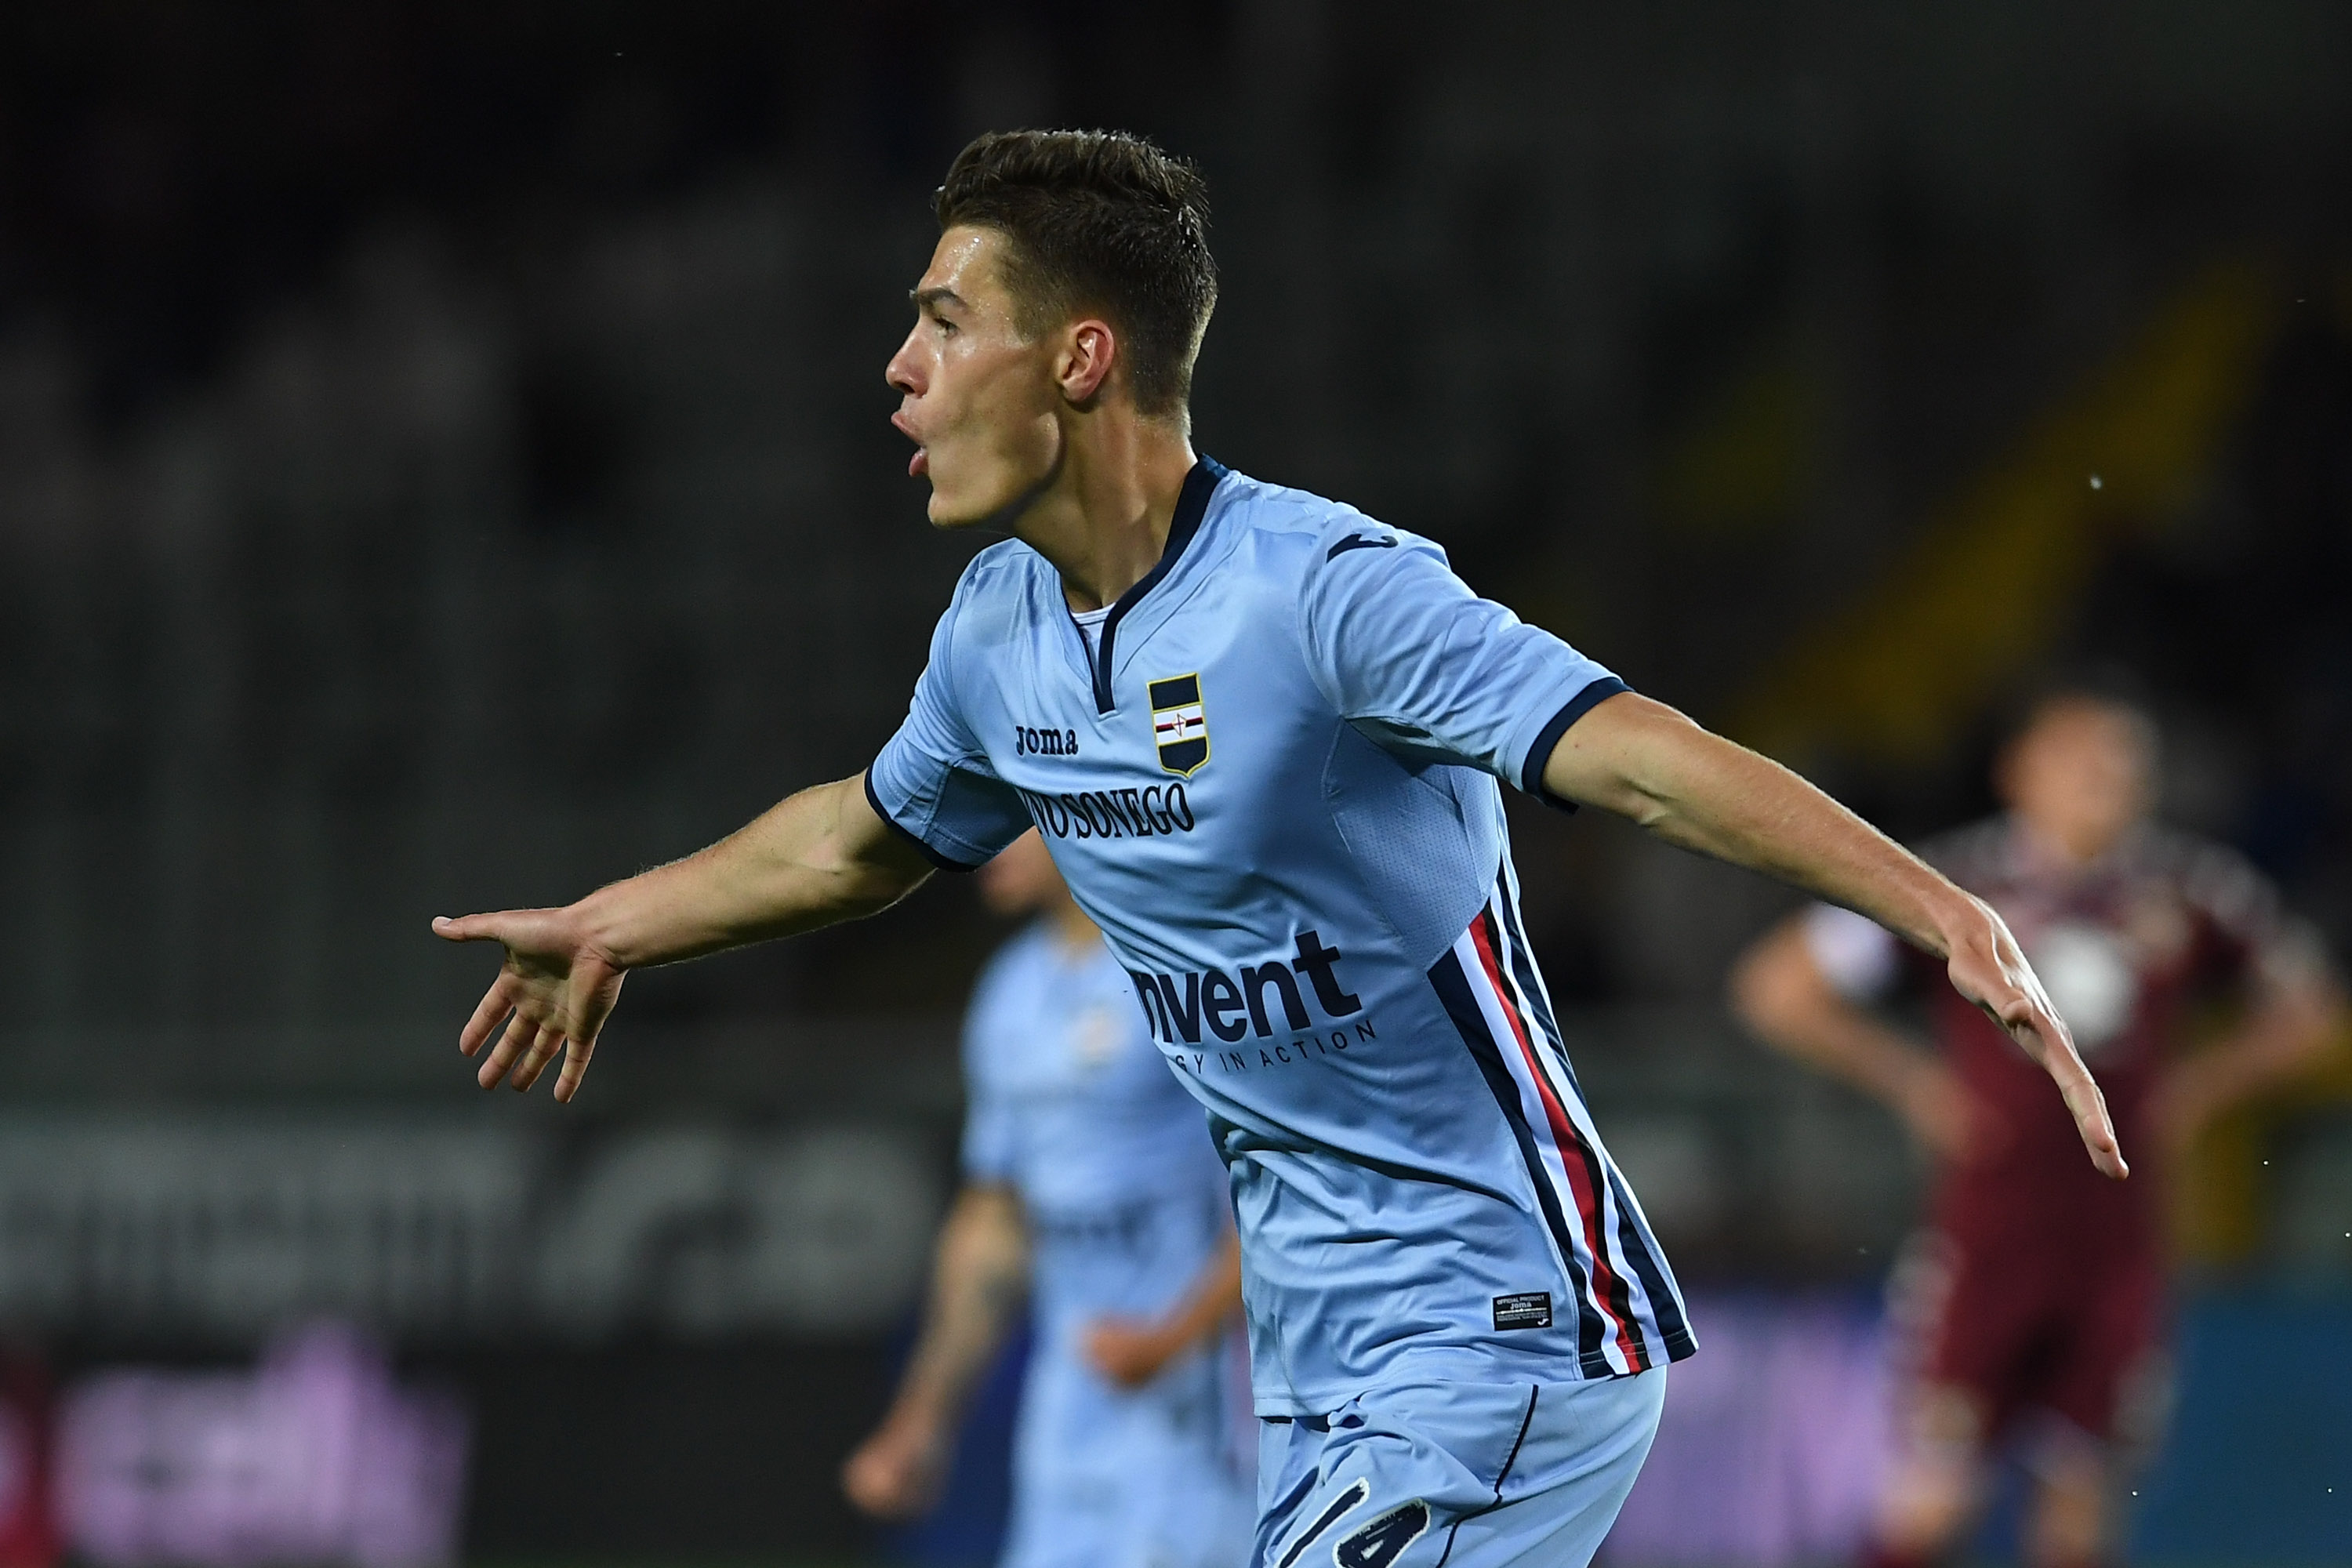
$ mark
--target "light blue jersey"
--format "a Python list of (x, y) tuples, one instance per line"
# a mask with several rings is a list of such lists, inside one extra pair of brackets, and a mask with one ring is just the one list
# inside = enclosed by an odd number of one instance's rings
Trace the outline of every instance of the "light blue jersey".
[(1002, 1568), (1239, 1568), (1248, 1554), (1252, 1492), (1234, 1448), (1229, 1366), (1214, 1346), (1186, 1352), (1139, 1390), (1118, 1389), (1094, 1371), (1082, 1353), (1086, 1329), (1103, 1316), (1153, 1320), (1175, 1309), (1209, 1268), (1233, 1226), (1225, 1180), (1196, 1106), (1169, 1074), (1137, 1014), (1127, 973), (1098, 942), (1076, 950), (1042, 923), (1008, 944), (988, 968), (970, 1009), (963, 1050), (969, 1106), (962, 1154), (969, 1181), (1009, 1186), (1019, 1196), (1031, 1229), (1034, 1342), (1015, 1438), (1013, 1502)]
[(1074, 623), (1052, 565), (1017, 541), (982, 552), (939, 625), (908, 718), (868, 771), (871, 803), (940, 864), (975, 867), (1034, 823), (1080, 904), (1103, 929), (1164, 1058), (1208, 1110), (1240, 1222), (1256, 1407), (1263, 1415), (1324, 1415), (1369, 1389), (1434, 1383), (1546, 1383), (1639, 1372), (1694, 1349), (1672, 1274), (1588, 1115), (1520, 924), (1497, 778), (1539, 792), (1542, 765), (1565, 729), (1622, 684), (1558, 639), (1468, 592), (1436, 546), (1313, 495), (1263, 484), (1203, 459), (1186, 480), (1161, 563), (1112, 607), (1093, 647)]

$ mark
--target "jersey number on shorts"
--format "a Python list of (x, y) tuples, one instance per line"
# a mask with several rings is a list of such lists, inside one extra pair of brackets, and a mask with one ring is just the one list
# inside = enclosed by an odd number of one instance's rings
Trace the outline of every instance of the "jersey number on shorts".
[(1389, 1568), (1411, 1543), (1426, 1531), (1432, 1519), (1426, 1503), (1416, 1499), (1379, 1516), (1339, 1541), (1334, 1548), (1334, 1560), (1339, 1568)]

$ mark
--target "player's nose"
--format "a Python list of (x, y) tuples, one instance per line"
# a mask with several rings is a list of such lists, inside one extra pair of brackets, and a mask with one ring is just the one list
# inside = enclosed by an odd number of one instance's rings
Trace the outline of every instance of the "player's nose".
[(892, 389), (906, 396), (919, 396), (922, 390), (922, 380), (910, 334), (909, 340), (903, 343), (886, 366), (886, 381)]

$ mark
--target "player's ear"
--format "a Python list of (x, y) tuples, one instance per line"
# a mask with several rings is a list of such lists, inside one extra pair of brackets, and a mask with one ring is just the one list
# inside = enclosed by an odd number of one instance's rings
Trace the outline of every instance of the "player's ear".
[(1066, 400), (1081, 406), (1092, 403), (1108, 385), (1118, 352), (1117, 336), (1109, 325), (1097, 318), (1083, 318), (1070, 325), (1056, 366), (1058, 383)]

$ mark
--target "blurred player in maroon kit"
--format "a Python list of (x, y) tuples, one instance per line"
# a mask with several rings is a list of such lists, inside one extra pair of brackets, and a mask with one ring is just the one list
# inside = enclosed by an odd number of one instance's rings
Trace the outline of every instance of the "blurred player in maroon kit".
[(49, 1379), (40, 1355), (26, 1348), (0, 1340), (0, 1568), (51, 1568), (62, 1556), (59, 1526), (52, 1497), (53, 1403)]
[[(1734, 1004), (1750, 1027), (1772, 1044), (1872, 1093), (1895, 1110), (1941, 1165), (1929, 1225), (1896, 1273), (1894, 1318), (1908, 1342), (1905, 1450), (1887, 1480), (1870, 1562), (1886, 1568), (1933, 1562), (1957, 1545), (1979, 1509), (1987, 1454), (1996, 1442), (2018, 1440), (2035, 1481), (2025, 1552), (2037, 1568), (2083, 1568), (2115, 1558), (2123, 1529), (2118, 1487), (2161, 1423), (2167, 1384), (2163, 1182), (2168, 1159), (2220, 1110), (2296, 1072), (2326, 1047), (2336, 990), (2315, 934), (2288, 919), (2261, 876), (2230, 851), (2152, 824), (2157, 733), (2143, 708), (2119, 693), (2088, 683), (2046, 693), (2002, 752), (1994, 776), (2007, 813), (1926, 847), (1923, 857), (2010, 921), (2105, 1092), (2121, 1144), (2143, 1154), (2132, 1182), (2107, 1182), (2084, 1166), (2072, 1121), (2049, 1100), (2040, 1069), (1972, 1007), (1923, 992), (1940, 1053), (1925, 1049), (1864, 1009), (1908, 978), (1911, 952), (1862, 916), (1817, 905), (1766, 935), (1734, 972)], [(2238, 1027), (2204, 1049), (2181, 1055), (2187, 1009), (2220, 990), (2243, 1001)]]

